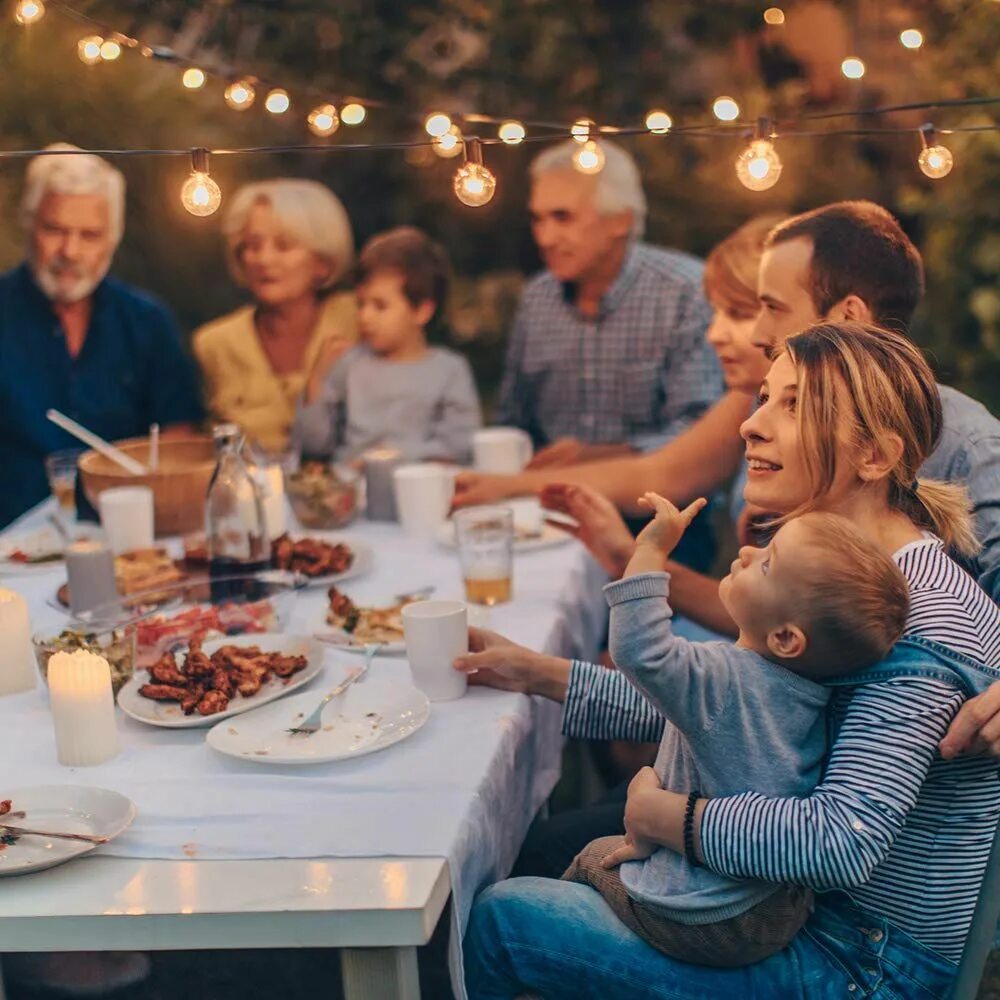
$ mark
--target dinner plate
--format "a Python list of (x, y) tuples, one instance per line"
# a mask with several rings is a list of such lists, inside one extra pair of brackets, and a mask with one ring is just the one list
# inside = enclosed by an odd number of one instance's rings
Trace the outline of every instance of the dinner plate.
[[(536, 551), (567, 543), (573, 539), (569, 533), (545, 522), (537, 535), (515, 537), (513, 550), (517, 553), (524, 553)], [(457, 541), (454, 524), (448, 520), (437, 530), (436, 539), (442, 546), (452, 549), (457, 548)]]
[[(0, 536), (0, 574), (8, 575), (43, 572), (62, 564), (64, 559), (65, 541), (52, 524), (46, 524), (36, 529), (16, 531)], [(73, 538), (93, 537), (99, 533), (99, 528), (76, 525), (69, 530)], [(12, 559), (11, 555), (18, 551), (24, 553), (29, 559), (42, 561), (23, 561)]]
[[(318, 631), (315, 636), (318, 641), (344, 651), (363, 654), (367, 643), (355, 639), (352, 634), (326, 623), (325, 631)], [(400, 655), (405, 653), (405, 641), (401, 639), (397, 641), (381, 643), (378, 655)]]
[[(131, 824), (136, 814), (133, 803), (118, 792), (100, 788), (83, 786), (54, 785), (19, 788), (0, 788), (0, 798), (12, 800), (12, 811), (25, 811), (25, 817), (11, 820), (12, 824), (57, 832), (93, 834), (113, 839)], [(52, 867), (94, 850), (97, 845), (83, 842), (23, 834), (15, 843), (0, 849), (0, 876), (23, 874)]]
[(207, 743), (219, 752), (242, 760), (271, 765), (294, 765), (317, 764), (356, 758), (385, 749), (415, 733), (425, 724), (430, 714), (430, 703), (423, 693), (408, 683), (400, 683), (399, 677), (370, 675), (327, 704), (323, 716), (323, 727), (312, 736), (298, 736), (285, 732), (314, 711), (322, 695), (319, 690), (301, 694), (217, 725), (207, 735)]
[(291, 536), (295, 541), (313, 537), (329, 544), (344, 544), (352, 550), (354, 556), (351, 566), (343, 572), (312, 577), (301, 573), (297, 574), (307, 587), (327, 586), (364, 575), (370, 572), (374, 564), (374, 552), (367, 544), (344, 535), (320, 531), (305, 533), (296, 533)]
[[(317, 641), (308, 637), (278, 633), (258, 633), (238, 636), (228, 636), (204, 642), (202, 649), (209, 656), (225, 644), (242, 647), (257, 646), (265, 652), (276, 652), (286, 655), (306, 655), (308, 662), (306, 668), (285, 681), (274, 676), (251, 698), (236, 694), (225, 711), (206, 716), (195, 713), (185, 717), (178, 702), (163, 702), (149, 699), (139, 694), (139, 689), (150, 680), (147, 670), (137, 670), (136, 674), (119, 692), (117, 703), (125, 714), (138, 721), (152, 725), (169, 728), (199, 728), (213, 725), (220, 720), (244, 713), (282, 697), (308, 683), (321, 671), (323, 663), (323, 649)], [(178, 654), (178, 660), (182, 660), (183, 654)]]

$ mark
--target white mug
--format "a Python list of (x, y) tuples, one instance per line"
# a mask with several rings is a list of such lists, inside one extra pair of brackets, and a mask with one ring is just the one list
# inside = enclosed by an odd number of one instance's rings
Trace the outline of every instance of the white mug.
[(435, 463), (416, 463), (401, 466), (394, 470), (393, 477), (396, 505), (400, 522), (405, 531), (412, 535), (432, 535), (445, 521), (451, 506), (454, 492), (455, 469)]
[(474, 465), (477, 471), (495, 474), (515, 474), (521, 471), (532, 458), (533, 450), (531, 438), (526, 432), (516, 428), (498, 427), (483, 429), (475, 432), (473, 436)]
[(107, 538), (109, 547), (114, 555), (129, 551), (152, 548), (154, 543), (154, 501), (152, 489), (145, 486), (118, 487), (105, 490), (99, 494), (98, 503), (101, 523)]
[(468, 652), (468, 616), (465, 604), (458, 601), (437, 600), (416, 602), (403, 607), (402, 614), (406, 650), (415, 685), (432, 701), (447, 701), (462, 697), (466, 693), (467, 677), (453, 667), (454, 660)]

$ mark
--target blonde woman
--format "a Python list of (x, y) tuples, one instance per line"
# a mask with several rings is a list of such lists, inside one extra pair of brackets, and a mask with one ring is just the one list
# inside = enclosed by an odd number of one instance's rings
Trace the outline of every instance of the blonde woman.
[(326, 371), (356, 341), (356, 311), (353, 293), (331, 291), (353, 265), (354, 245), (350, 222), (341, 201), (326, 187), (316, 181), (280, 178), (246, 185), (236, 193), (224, 222), (229, 270), (237, 284), (247, 289), (254, 302), (203, 326), (194, 333), (193, 348), (204, 377), (208, 409), (214, 418), (239, 424), (251, 439), (270, 452), (285, 448), (294, 419), (296, 402), (310, 374)]

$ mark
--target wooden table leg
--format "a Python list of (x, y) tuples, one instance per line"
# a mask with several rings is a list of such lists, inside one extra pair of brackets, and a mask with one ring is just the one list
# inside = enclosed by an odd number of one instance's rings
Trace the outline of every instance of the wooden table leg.
[(420, 990), (416, 947), (399, 947), (395, 948), (358, 948), (342, 949), (340, 953), (343, 988), (345, 1000), (420, 1000)]

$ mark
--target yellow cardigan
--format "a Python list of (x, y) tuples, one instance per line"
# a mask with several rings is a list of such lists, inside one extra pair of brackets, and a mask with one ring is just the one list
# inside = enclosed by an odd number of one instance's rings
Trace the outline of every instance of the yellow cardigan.
[(254, 323), (254, 306), (248, 305), (198, 328), (193, 335), (192, 348), (202, 373), (208, 411), (215, 420), (237, 423), (246, 434), (269, 451), (286, 448), (295, 415), (296, 404), (321, 345), (331, 338), (355, 342), (357, 338), (356, 300), (351, 292), (330, 294), (324, 301), (314, 333), (306, 351), (303, 370), (279, 375), (273, 370), (260, 342)]

